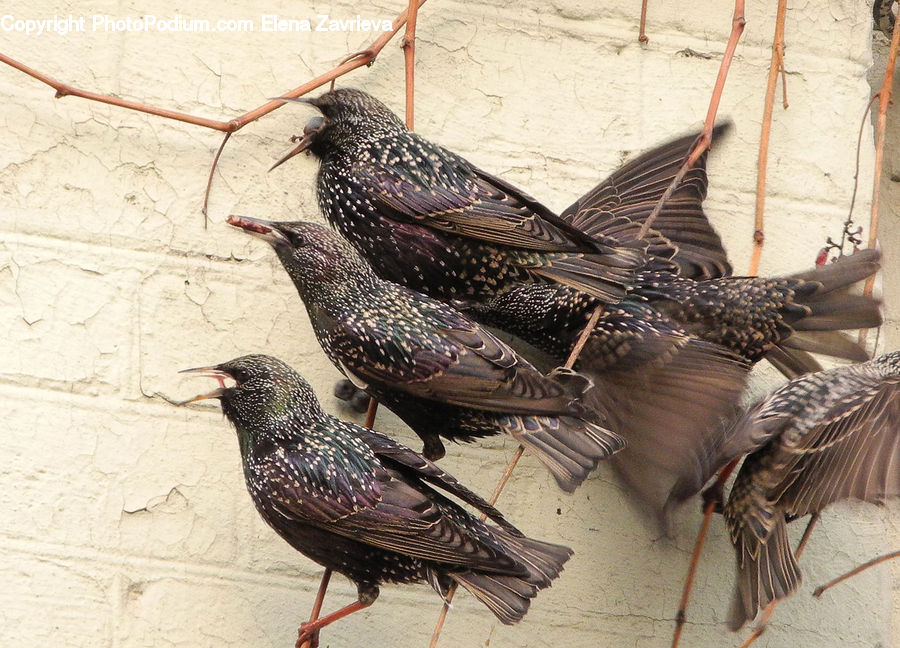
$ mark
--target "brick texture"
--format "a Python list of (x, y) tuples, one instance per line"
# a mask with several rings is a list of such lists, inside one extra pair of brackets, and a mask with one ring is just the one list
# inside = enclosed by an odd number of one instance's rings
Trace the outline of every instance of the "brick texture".
[[(313, 194), (315, 163), (303, 157), (267, 174), (311, 113), (292, 105), (242, 130), (229, 142), (214, 180), (208, 225), (200, 212), (209, 166), (221, 136), (200, 128), (72, 98), (54, 100), (52, 90), (7, 67), (0, 69), (0, 375), (0, 406), (4, 412), (0, 477), (0, 645), (11, 647), (290, 646), (312, 602), (321, 569), (289, 548), (260, 521), (245, 491), (234, 436), (215, 405), (178, 408), (169, 403), (196, 394), (207, 386), (176, 371), (262, 350), (285, 359), (309, 377), (328, 410), (351, 418), (329, 393), (337, 374), (320, 351), (293, 288), (267, 247), (223, 225), (229, 213), (280, 219), (319, 218)], [(630, 155), (701, 125), (730, 27), (730, 3), (651, 2), (646, 47), (637, 43), (638, 2), (570, 0), (468, 2), (431, 0), (419, 17), (416, 129), (561, 209)], [(406, 2), (248, 2), (69, 3), (40, 0), (3, 9), (17, 19), (86, 16), (86, 33), (29, 35), (5, 31), (2, 51), (64, 82), (195, 114), (227, 120), (327, 69), (374, 38), (373, 33), (262, 33), (261, 13), (290, 18), (393, 18)], [(469, 595), (458, 596), (441, 647), (667, 646), (699, 512), (693, 503), (679, 514), (674, 538), (659, 538), (630, 505), (610, 471), (602, 470), (573, 496), (563, 496), (536, 462), (525, 459), (499, 502), (509, 518), (533, 536), (569, 544), (577, 551), (557, 585), (538, 597), (524, 623), (504, 628)], [(789, 110), (774, 110), (763, 273), (795, 272), (811, 266), (826, 237), (838, 235), (850, 203), (859, 123), (870, 91), (865, 74), (873, 61), (869, 6), (856, 0), (791, 3), (786, 30)], [(780, 607), (759, 645), (868, 648), (896, 644), (900, 601), (887, 569), (867, 573), (816, 601), (811, 587), (897, 544), (896, 505), (884, 509), (843, 503), (826, 513), (803, 560), (804, 589)], [(738, 274), (746, 270), (752, 241), (756, 158), (776, 3), (748, 3), (747, 24), (719, 110), (736, 125), (711, 156), (708, 213), (722, 233)], [(441, 603), (427, 587), (386, 587), (376, 606), (327, 630), (322, 645), (426, 646)], [(716, 519), (699, 574), (682, 645), (700, 648), (736, 644), (723, 623), (733, 582), (733, 557), (721, 520)], [(135, 18), (149, 12), (160, 18), (252, 19), (254, 33), (106, 33), (90, 29), (92, 13)], [(480, 492), (488, 494), (515, 447), (509, 440), (452, 448), (443, 465)], [(403, 54), (391, 43), (374, 66), (340, 82), (365, 88), (402, 111)], [(864, 127), (857, 219), (867, 223), (873, 160), (872, 129)], [(381, 412), (376, 426), (417, 447), (418, 440), (388, 412)], [(325, 609), (353, 601), (355, 587), (335, 576)], [(886, 246), (896, 242), (896, 208), (882, 222)], [(888, 309), (887, 347), (896, 348), (896, 319)], [(764, 371), (753, 387), (760, 392), (779, 378)], [(896, 303), (896, 282), (887, 281), (885, 300)], [(888, 248), (888, 276), (899, 271)]]

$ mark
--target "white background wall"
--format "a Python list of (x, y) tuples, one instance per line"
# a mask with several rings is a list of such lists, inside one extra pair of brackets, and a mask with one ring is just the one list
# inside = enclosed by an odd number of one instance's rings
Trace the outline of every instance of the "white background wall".
[[(262, 350), (289, 361), (312, 381), (328, 410), (347, 416), (329, 393), (337, 374), (320, 351), (292, 286), (268, 248), (222, 223), (230, 212), (279, 219), (316, 218), (313, 160), (298, 158), (271, 174), (266, 171), (312, 112), (293, 105), (243, 129), (227, 147), (214, 182), (208, 228), (199, 210), (218, 133), (72, 98), (55, 101), (52, 90), (10, 69), (0, 67), (0, 402), (6, 425), (0, 440), (0, 646), (290, 646), (311, 605), (321, 569), (289, 548), (259, 520), (244, 489), (236, 442), (216, 406), (177, 408), (168, 403), (209, 387), (176, 371)], [(470, 2), (431, 0), (419, 15), (416, 129), (561, 209), (631, 154), (700, 126), (730, 28), (731, 3), (650, 2), (648, 46), (636, 43), (639, 1)], [(17, 18), (86, 15), (88, 32), (66, 36), (2, 33), (0, 50), (50, 75), (86, 88), (214, 118), (229, 119), (326, 70), (375, 36), (357, 33), (272, 34), (259, 32), (260, 15), (394, 18), (405, 1), (351, 2), (164, 2), (25, 3), (17, 0), (2, 7)], [(626, 503), (620, 487), (605, 469), (572, 496), (562, 495), (535, 461), (525, 460), (499, 503), (510, 519), (534, 536), (571, 545), (577, 552), (555, 587), (539, 596), (524, 623), (508, 629), (466, 594), (457, 598), (440, 646), (667, 646), (700, 507), (685, 508), (673, 540), (659, 538)], [(791, 2), (787, 21), (789, 110), (775, 109), (763, 273), (790, 272), (810, 267), (826, 237), (838, 235), (850, 201), (858, 125), (869, 94), (865, 73), (871, 62), (870, 6), (857, 0)], [(802, 562), (804, 590), (780, 607), (759, 646), (888, 646), (900, 636), (899, 609), (888, 569), (874, 570), (815, 602), (810, 589), (851, 566), (900, 544), (890, 510), (844, 504), (827, 512)], [(708, 212), (725, 239), (737, 272), (746, 271), (751, 243), (756, 155), (776, 3), (753, 2), (719, 113), (735, 120), (735, 130), (713, 152)], [(426, 646), (441, 602), (426, 586), (388, 587), (373, 608), (325, 631), (324, 645)], [(733, 557), (720, 519), (715, 519), (682, 643), (686, 648), (737, 644), (723, 624), (732, 585)], [(230, 34), (92, 33), (89, 16), (94, 15), (254, 19), (257, 32)], [(515, 446), (509, 440), (451, 449), (443, 465), (480, 492), (488, 494)], [(341, 83), (368, 89), (399, 111), (403, 107), (402, 54), (394, 42), (371, 69), (359, 70)], [(863, 140), (858, 219), (867, 223), (873, 145), (868, 125)], [(335, 576), (326, 610), (354, 600), (355, 587)], [(419, 440), (383, 411), (376, 426), (418, 447)]]

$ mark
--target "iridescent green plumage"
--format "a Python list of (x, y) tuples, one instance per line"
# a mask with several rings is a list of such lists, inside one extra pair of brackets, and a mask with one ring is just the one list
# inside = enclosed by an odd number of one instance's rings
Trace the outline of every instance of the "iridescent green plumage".
[(436, 459), (444, 453), (438, 436), (461, 441), (502, 433), (511, 434), (546, 465), (562, 488), (571, 492), (599, 462), (622, 447), (622, 439), (599, 425), (600, 415), (579, 403), (578, 396), (588, 385), (584, 379), (567, 371), (547, 378), (496, 336), (448, 305), (377, 277), (346, 241), (321, 226), (303, 222), (281, 223), (234, 217), (228, 222), (263, 237), (273, 246), (305, 304), (317, 338), (332, 362), (349, 378), (395, 412), (425, 440), (425, 455)]
[[(324, 414), (310, 386), (286, 364), (266, 355), (245, 356), (204, 370), (217, 376), (233, 378), (236, 383), (205, 396), (219, 398), (225, 415), (234, 425), (239, 438), (246, 485), (260, 515), (286, 541), (309, 558), (354, 580), (359, 590), (359, 608), (375, 601), (380, 583), (427, 582), (443, 597), (453, 581), (466, 587), (504, 623), (515, 623), (526, 613), (531, 599), (558, 575), (572, 551), (567, 548), (526, 538), (503, 518), (496, 509), (424, 457), (378, 433)], [(483, 523), (446, 497), (441, 491), (477, 508), (498, 526)]]

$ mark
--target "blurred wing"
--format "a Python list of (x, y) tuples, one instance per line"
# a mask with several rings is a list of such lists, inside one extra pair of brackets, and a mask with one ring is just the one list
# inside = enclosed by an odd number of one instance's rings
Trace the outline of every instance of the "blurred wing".
[[(660, 517), (666, 504), (682, 501), (702, 488), (722, 421), (733, 415), (744, 387), (748, 368), (745, 362), (720, 347), (686, 336), (676, 328), (669, 328), (661, 318), (654, 321), (650, 315), (607, 323), (603, 337), (595, 335), (583, 354), (579, 369), (595, 382), (594, 389), (589, 392), (586, 402), (609, 414), (608, 425), (626, 439), (626, 448), (611, 458), (612, 463), (642, 502)], [(602, 353), (594, 345), (601, 343)]]
[[(626, 244), (634, 238), (636, 229), (622, 226), (622, 220), (641, 226), (673, 179), (695, 144), (699, 133), (678, 139), (651, 150), (624, 165), (609, 177), (576, 201), (561, 214), (562, 218), (587, 234), (615, 239), (620, 244)], [(682, 275), (697, 279), (714, 278), (731, 275), (731, 268), (720, 238), (702, 211), (702, 203), (706, 196), (708, 181), (705, 168), (708, 153), (704, 153), (687, 173), (652, 225), (652, 230), (677, 249), (672, 260), (679, 264)], [(725, 133), (731, 124), (725, 124), (714, 128), (714, 139)], [(661, 244), (649, 250), (656, 255), (670, 256)]]

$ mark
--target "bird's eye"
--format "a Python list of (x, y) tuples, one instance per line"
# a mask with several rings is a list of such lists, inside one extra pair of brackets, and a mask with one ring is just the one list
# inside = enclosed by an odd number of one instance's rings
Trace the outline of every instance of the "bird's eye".
[(245, 370), (240, 368), (236, 368), (230, 371), (232, 377), (233, 377), (237, 384), (241, 384), (246, 380), (248, 376)]
[(315, 116), (308, 120), (304, 128), (304, 136), (314, 135), (324, 127), (326, 120), (323, 116)]
[(304, 237), (300, 234), (296, 232), (292, 231), (287, 231), (287, 237), (291, 245), (298, 248), (305, 246), (305, 241)]

